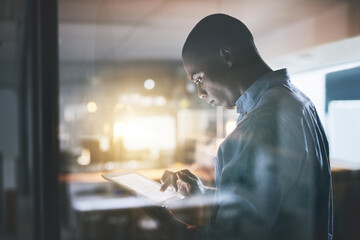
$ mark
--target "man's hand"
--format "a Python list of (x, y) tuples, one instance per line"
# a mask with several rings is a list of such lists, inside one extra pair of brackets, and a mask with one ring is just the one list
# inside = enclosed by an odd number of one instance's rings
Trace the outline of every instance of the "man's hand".
[(163, 175), (160, 180), (160, 181), (162, 184), (160, 191), (164, 191), (169, 187), (171, 187), (173, 190), (178, 191), (177, 184), (176, 185), (177, 178), (176, 173), (168, 170), (165, 170), (164, 174)]
[(202, 183), (200, 179), (193, 174), (187, 169), (182, 170), (177, 172), (173, 172), (166, 170), (163, 175), (160, 181), (163, 185), (161, 187), (160, 191), (165, 191), (169, 186), (175, 190), (176, 191), (185, 196), (191, 196), (197, 194), (204, 194), (206, 189), (206, 188)]

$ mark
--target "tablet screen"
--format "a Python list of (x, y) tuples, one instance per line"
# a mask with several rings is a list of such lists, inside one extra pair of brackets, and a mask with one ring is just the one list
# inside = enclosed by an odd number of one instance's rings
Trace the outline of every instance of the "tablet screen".
[(184, 198), (183, 196), (176, 192), (170, 189), (168, 189), (164, 192), (159, 191), (161, 186), (160, 183), (154, 181), (134, 172), (129, 172), (127, 173), (111, 174), (107, 176), (105, 174), (105, 178), (121, 185), (139, 194), (148, 198), (156, 203), (160, 205), (166, 205), (174, 200), (178, 200)]

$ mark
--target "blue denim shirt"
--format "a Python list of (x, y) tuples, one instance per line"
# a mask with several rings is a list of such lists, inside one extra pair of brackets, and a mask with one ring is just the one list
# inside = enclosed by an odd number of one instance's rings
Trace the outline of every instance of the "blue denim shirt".
[(237, 127), (220, 145), (217, 156), (215, 179), (217, 188), (210, 223), (197, 230), (194, 239), (264, 239), (319, 240), (332, 239), (332, 193), (328, 143), (321, 123), (312, 102), (304, 94), (291, 84), (286, 69), (282, 69), (265, 75), (252, 84), (236, 102), (237, 111), (239, 115)]

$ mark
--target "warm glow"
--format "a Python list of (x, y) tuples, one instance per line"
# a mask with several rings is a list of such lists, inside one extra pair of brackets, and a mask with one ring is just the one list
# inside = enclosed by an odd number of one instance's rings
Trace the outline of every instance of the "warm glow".
[[(166, 98), (163, 96), (155, 96), (157, 97), (149, 96), (145, 96), (138, 94), (134, 93), (136, 94), (129, 94), (131, 95), (125, 94), (120, 96), (119, 99), (120, 103), (116, 104), (115, 108), (114, 109), (115, 111), (119, 111), (125, 108), (126, 106), (131, 105), (140, 105), (146, 107), (155, 106), (153, 105), (160, 107), (165, 106), (167, 102)], [(151, 87), (150, 83), (148, 87)]]
[(226, 126), (226, 135), (230, 134), (236, 127), (236, 121), (232, 120), (228, 120), (230, 121), (227, 121)]
[(105, 152), (109, 150), (110, 148), (110, 142), (108, 137), (101, 137), (99, 140), (100, 146), (99, 146), (101, 151), (104, 151)]
[(123, 137), (125, 129), (124, 123), (120, 122), (116, 122), (114, 125), (114, 138), (117, 139)]
[(144, 83), (144, 87), (148, 90), (150, 90), (154, 89), (155, 85), (155, 81), (151, 79), (147, 79)]
[(87, 109), (89, 113), (95, 113), (97, 110), (97, 104), (94, 102), (89, 102), (87, 105)]
[(167, 102), (165, 98), (166, 97), (160, 96), (159, 96), (155, 98), (155, 102), (154, 100), (156, 106), (164, 106)]
[(110, 171), (114, 169), (115, 168), (115, 164), (113, 162), (109, 161), (110, 162), (106, 162), (104, 166), (106, 170), (109, 170)]
[(141, 100), (141, 105), (146, 106), (151, 106), (153, 103), (153, 98), (148, 96), (149, 97), (143, 97)]
[(104, 134), (109, 134), (110, 132), (110, 124), (107, 122), (106, 121), (103, 125), (103, 130)]
[(115, 139), (122, 138), (124, 145), (126, 149), (131, 150), (150, 149), (151, 151), (155, 151), (153, 155), (157, 155), (156, 151), (163, 149), (174, 149), (176, 136), (175, 129), (175, 121), (173, 117), (167, 116), (155, 116), (151, 117), (140, 117), (134, 118), (130, 120), (125, 123), (119, 122), (114, 123), (114, 135)]
[(122, 110), (124, 108), (124, 104), (122, 103), (117, 103), (115, 107), (115, 110), (118, 111)]
[(185, 98), (183, 99), (181, 99), (179, 103), (179, 107), (182, 108), (188, 108), (190, 104), (189, 105), (189, 101)]
[(91, 157), (90, 152), (88, 149), (82, 149), (81, 154), (77, 159), (77, 163), (80, 165), (86, 166), (84, 165), (89, 165), (91, 161)]

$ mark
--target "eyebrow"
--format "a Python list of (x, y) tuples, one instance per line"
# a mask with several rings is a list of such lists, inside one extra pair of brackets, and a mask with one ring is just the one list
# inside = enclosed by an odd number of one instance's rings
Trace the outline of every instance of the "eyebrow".
[(191, 77), (191, 81), (194, 81), (195, 79), (195, 75), (199, 74), (200, 73), (196, 72), (192, 74)]

